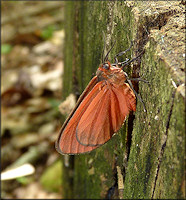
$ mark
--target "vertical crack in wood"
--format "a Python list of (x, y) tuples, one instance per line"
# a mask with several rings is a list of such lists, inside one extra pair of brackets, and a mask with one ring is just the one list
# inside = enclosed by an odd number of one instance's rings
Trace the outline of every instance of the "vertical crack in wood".
[[(134, 122), (135, 116), (133, 112), (132, 111), (129, 115), (128, 120), (127, 137), (126, 144), (126, 149), (125, 149), (123, 165), (124, 166), (123, 173), (123, 182), (125, 181), (125, 177), (127, 169), (128, 162), (131, 148), (132, 139), (132, 135)], [(133, 65), (133, 68), (132, 77), (139, 77), (139, 74), (141, 62), (141, 57), (140, 55), (139, 59), (137, 59)], [(133, 82), (132, 80), (133, 86), (134, 88), (137, 93), (138, 93), (139, 89), (139, 83), (137, 82)]]
[(174, 101), (176, 90), (175, 90), (172, 95), (172, 101), (169, 113), (168, 118), (166, 125), (166, 131), (164, 137), (165, 135), (164, 141), (161, 148), (160, 154), (158, 158), (158, 166), (157, 166), (155, 179), (154, 186), (151, 198), (152, 199), (154, 198), (155, 188), (156, 190), (156, 185), (159, 173), (160, 167), (164, 153), (168, 137), (168, 132), (170, 124), (170, 121), (172, 114), (174, 103)]
[(116, 195), (118, 197), (117, 191), (118, 185), (118, 179), (117, 174), (116, 167), (115, 165), (113, 172), (114, 170), (113, 180), (114, 178), (114, 183), (107, 191), (107, 193), (105, 199), (114, 199)]
[(134, 118), (135, 120), (135, 116), (132, 112), (129, 116), (128, 121), (128, 130), (127, 135), (126, 150), (126, 156), (127, 162), (128, 162), (130, 151), (132, 139), (133, 124)]
[(79, 60), (79, 47), (80, 49), (79, 44), (80, 46), (79, 41), (79, 29), (78, 25), (79, 15), (79, 11), (78, 4), (75, 4), (75, 9), (74, 18), (73, 22), (74, 20), (73, 28), (74, 32), (73, 33), (73, 53), (72, 70), (72, 77), (73, 75), (72, 84), (72, 89), (74, 93), (77, 97), (77, 94), (79, 94), (79, 82), (77, 76), (77, 68), (76, 66)]

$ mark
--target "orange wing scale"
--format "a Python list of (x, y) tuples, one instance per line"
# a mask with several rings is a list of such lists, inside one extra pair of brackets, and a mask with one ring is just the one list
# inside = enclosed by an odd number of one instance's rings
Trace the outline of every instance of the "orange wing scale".
[(102, 83), (98, 83), (96, 75), (90, 82), (78, 100), (76, 104), (76, 106), (71, 113), (64, 123), (60, 131), (59, 137), (56, 141), (55, 146), (57, 151), (62, 154), (73, 154), (86, 152), (91, 151), (97, 147), (87, 147), (80, 144), (76, 139), (76, 138), (75, 134), (77, 125), (81, 117), (86, 109), (89, 105), (92, 100), (99, 92), (99, 88), (101, 84)]
[(81, 118), (78, 124), (76, 131), (76, 137), (79, 142), (83, 145), (91, 146), (95, 146), (102, 145), (108, 141), (112, 136), (116, 132), (120, 129), (124, 121), (130, 110), (135, 110), (135, 96), (131, 92), (129, 86), (126, 84), (119, 86), (112, 84), (112, 85), (107, 83), (102, 89), (99, 94), (93, 100)]
[(89, 152), (103, 144), (107, 142), (112, 136), (116, 132), (120, 129), (124, 121), (130, 110), (135, 111), (136, 107), (136, 103), (135, 96), (130, 88), (128, 84), (124, 83), (125, 84), (119, 86), (115, 84), (110, 84), (105, 80), (98, 82), (95, 76), (85, 90), (78, 101), (74, 111), (71, 114), (64, 124), (61, 130), (60, 135), (56, 143), (56, 147), (59, 152), (63, 154), (75, 154)]

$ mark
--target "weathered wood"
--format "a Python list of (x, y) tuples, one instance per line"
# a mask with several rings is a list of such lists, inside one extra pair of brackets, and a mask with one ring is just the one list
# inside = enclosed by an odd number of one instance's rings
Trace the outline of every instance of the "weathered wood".
[[(112, 42), (116, 41), (116, 45), (110, 54), (110, 61), (119, 52), (129, 48), (131, 39), (136, 41), (133, 50), (127, 53), (126, 57), (130, 58), (131, 53), (134, 56), (145, 50), (145, 52), (140, 61), (134, 63), (133, 68), (127, 66), (124, 70), (135, 77), (144, 74), (144, 79), (148, 80), (151, 84), (140, 83), (135, 87), (141, 95), (147, 108), (147, 113), (144, 113), (141, 102), (137, 102), (137, 109), (135, 116), (131, 115), (117, 135), (113, 137), (111, 141), (91, 153), (77, 156), (70, 156), (70, 161), (68, 167), (64, 165), (63, 187), (65, 188), (63, 194), (63, 198), (121, 198), (122, 196), (127, 199), (142, 198), (183, 198), (185, 194), (184, 187), (185, 182), (184, 177), (184, 154), (185, 138), (184, 134), (185, 126), (185, 111), (184, 103), (185, 99), (183, 87), (184, 77), (183, 71), (184, 61), (184, 42), (181, 38), (184, 33), (183, 29), (184, 25), (183, 15), (184, 9), (183, 5), (178, 2), (138, 2), (92, 1), (88, 2), (81, 1), (77, 2), (66, 2), (65, 12), (66, 20), (65, 61), (64, 84), (64, 98), (73, 92), (77, 95), (80, 94), (88, 83), (101, 61), (102, 51), (104, 43), (103, 38), (103, 31), (106, 35), (106, 49), (110, 47)], [(121, 174), (119, 174), (117, 169), (121, 169), (124, 182), (124, 191), (120, 186)], [(119, 59), (124, 60), (124, 55)], [(177, 39), (179, 43), (173, 42)]]

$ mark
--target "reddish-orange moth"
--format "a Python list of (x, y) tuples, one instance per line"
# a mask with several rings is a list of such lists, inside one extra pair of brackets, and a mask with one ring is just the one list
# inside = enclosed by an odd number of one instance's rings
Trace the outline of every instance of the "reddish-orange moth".
[[(56, 148), (59, 153), (64, 154), (79, 154), (89, 152), (99, 147), (107, 142), (121, 127), (126, 118), (130, 111), (136, 111), (136, 100), (135, 95), (139, 97), (133, 88), (131, 81), (135, 79), (129, 79), (127, 75), (123, 70), (123, 67), (133, 61), (134, 59), (125, 61), (121, 63), (118, 63), (117, 56), (120, 56), (130, 49), (130, 48), (125, 51), (121, 52), (115, 56), (115, 63), (111, 64), (108, 60), (108, 55), (111, 50), (113, 45), (97, 69), (96, 75), (92, 79), (78, 100), (75, 107), (69, 116), (64, 123), (60, 131), (59, 137), (56, 142)], [(140, 80), (145, 81), (137, 77), (136, 80)], [(124, 82), (128, 80), (128, 83)]]

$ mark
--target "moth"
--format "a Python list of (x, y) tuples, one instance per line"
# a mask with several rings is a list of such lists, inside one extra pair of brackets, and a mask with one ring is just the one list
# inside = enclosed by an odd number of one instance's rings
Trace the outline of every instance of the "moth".
[(125, 51), (121, 52), (115, 56), (115, 63), (111, 64), (108, 60), (108, 55), (114, 45), (113, 45), (108, 52), (97, 69), (96, 74), (89, 83), (79, 98), (74, 109), (72, 111), (64, 123), (60, 131), (59, 136), (55, 143), (56, 149), (59, 153), (64, 154), (79, 154), (89, 152), (99, 147), (109, 141), (114, 134), (120, 129), (130, 111), (136, 111), (136, 96), (141, 100), (144, 106), (144, 104), (142, 100), (135, 91), (132, 85), (131, 80), (138, 80), (146, 81), (139, 78), (133, 79), (129, 79), (128, 75), (123, 71), (123, 67), (127, 65), (141, 55), (140, 53), (136, 58), (122, 62), (118, 63), (117, 57), (122, 55), (131, 48), (131, 46)]

